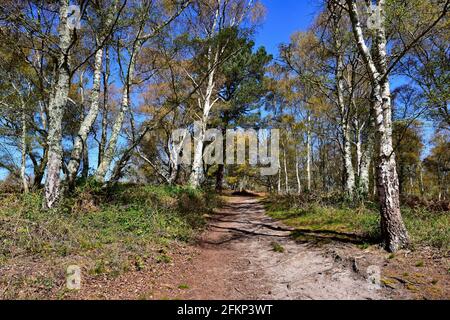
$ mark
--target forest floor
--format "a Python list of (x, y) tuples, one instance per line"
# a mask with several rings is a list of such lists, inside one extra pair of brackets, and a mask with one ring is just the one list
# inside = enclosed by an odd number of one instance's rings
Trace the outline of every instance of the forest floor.
[(87, 299), (183, 299), (192, 300), (205, 299), (221, 300), (235, 299), (246, 300), (295, 299), (431, 299), (450, 299), (450, 288), (448, 258), (428, 250), (404, 251), (394, 257), (375, 245), (364, 249), (350, 241), (334, 241), (323, 243), (309, 241), (299, 242), (290, 237), (295, 228), (290, 228), (266, 215), (265, 207), (258, 197), (227, 196), (225, 203), (211, 218), (207, 228), (196, 245), (180, 245), (163, 254), (168, 256), (166, 263), (154, 264), (143, 270), (125, 273), (114, 279), (97, 279), (84, 284), (81, 292), (68, 294), (64, 298)]

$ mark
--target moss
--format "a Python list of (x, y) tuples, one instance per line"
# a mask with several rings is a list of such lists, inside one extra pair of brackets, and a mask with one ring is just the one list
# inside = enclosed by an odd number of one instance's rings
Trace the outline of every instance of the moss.
[(396, 283), (397, 282), (391, 279), (383, 278), (382, 280), (381, 278), (381, 283), (385, 286), (390, 287), (394, 287)]

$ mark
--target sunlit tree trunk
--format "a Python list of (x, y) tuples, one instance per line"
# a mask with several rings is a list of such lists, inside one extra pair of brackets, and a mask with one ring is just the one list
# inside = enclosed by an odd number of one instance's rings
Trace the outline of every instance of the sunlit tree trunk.
[[(357, 42), (358, 48), (363, 58), (370, 76), (373, 91), (371, 104), (375, 115), (376, 143), (377, 143), (377, 186), (380, 205), (381, 217), (381, 229), (386, 248), (390, 251), (395, 252), (409, 244), (409, 238), (400, 211), (399, 184), (392, 138), (392, 114), (391, 95), (387, 67), (386, 35), (384, 25), (377, 29), (373, 45), (374, 55), (373, 57), (365, 41), (355, 0), (347, 0), (350, 17), (355, 38)], [(379, 0), (378, 5), (383, 15), (385, 0)]]
[[(203, 101), (199, 99), (202, 109), (202, 115), (194, 136), (194, 158), (192, 168), (192, 170), (189, 181), (190, 185), (195, 188), (199, 188), (204, 180), (203, 157), (204, 141), (208, 123), (211, 110), (215, 102), (212, 98), (215, 86), (215, 76), (219, 54), (219, 50), (218, 48), (214, 54), (212, 45), (208, 50), (208, 68), (210, 71), (208, 76), (208, 80), (206, 90)], [(218, 15), (216, 15), (216, 19), (218, 19)]]
[(297, 184), (298, 194), (300, 195), (302, 192), (302, 188), (300, 174), (299, 166), (300, 166), (298, 151), (297, 149), (296, 151), (296, 174)]
[(311, 116), (312, 115), (308, 114), (307, 123), (307, 131), (306, 135), (307, 140), (306, 144), (307, 154), (307, 162), (306, 166), (307, 176), (307, 189), (310, 193), (311, 190), (312, 182), (311, 165), (312, 167), (312, 134), (310, 126), (311, 126)]
[(289, 182), (288, 170), (287, 165), (288, 167), (287, 157), (286, 148), (284, 148), (283, 153), (284, 168), (285, 182), (285, 188), (286, 194), (288, 194), (290, 193)]
[[(77, 135), (74, 142), (70, 160), (67, 167), (68, 171), (68, 185), (73, 186), (79, 170), (82, 157), (84, 157), (83, 162), (83, 167), (88, 169), (89, 163), (86, 164), (88, 151), (87, 144), (87, 138), (98, 115), (99, 109), (99, 99), (101, 79), (103, 49), (99, 49), (95, 55), (94, 70), (93, 85), (90, 98), (90, 108), (88, 113), (81, 124)], [(86, 174), (85, 170), (84, 174)]]
[(45, 195), (44, 208), (54, 208), (61, 195), (61, 184), (60, 175), (61, 171), (63, 154), (62, 143), (62, 121), (64, 110), (68, 97), (70, 85), (70, 69), (69, 64), (70, 56), (69, 52), (72, 40), (71, 33), (68, 23), (68, 14), (69, 0), (60, 0), (60, 8), (59, 15), (60, 19), (59, 28), (59, 44), (60, 56), (58, 60), (57, 75), (57, 81), (49, 105), (49, 127), (47, 141), (49, 150), (48, 153), (47, 176), (45, 184)]
[(355, 177), (352, 159), (352, 150), (350, 132), (349, 117), (350, 109), (344, 98), (344, 89), (345, 85), (344, 74), (344, 59), (342, 51), (342, 47), (339, 30), (340, 26), (339, 22), (341, 18), (337, 15), (337, 10), (333, 10), (334, 31), (335, 63), (336, 61), (335, 73), (336, 89), (337, 101), (340, 112), (340, 125), (342, 129), (344, 170), (345, 181), (344, 182), (344, 188), (347, 195), (351, 200), (353, 197), (355, 186)]
[(29, 187), (27, 178), (26, 173), (26, 168), (27, 146), (27, 127), (26, 118), (25, 105), (22, 105), (22, 118), (21, 120), (22, 124), (21, 145), (21, 169), (20, 173), (24, 192), (27, 193), (29, 192)]
[(108, 114), (109, 92), (110, 66), (110, 58), (109, 49), (110, 48), (106, 47), (105, 52), (105, 71), (103, 77), (103, 106), (102, 111), (101, 132), (101, 136), (99, 145), (98, 158), (98, 166), (100, 166), (104, 154), (105, 148), (107, 142), (108, 122)]
[(362, 193), (367, 196), (369, 193), (369, 176), (371, 161), (373, 150), (372, 142), (370, 141), (369, 141), (365, 151), (363, 153), (362, 151), (359, 167), (359, 187)]
[(130, 105), (130, 91), (134, 78), (137, 55), (141, 47), (142, 43), (139, 39), (141, 31), (138, 34), (132, 50), (130, 60), (122, 93), (122, 97), (121, 106), (115, 121), (111, 130), (111, 135), (107, 146), (103, 155), (102, 160), (95, 174), (95, 179), (100, 182), (104, 182), (116, 152), (120, 133), (122, 129), (126, 114), (128, 113)]

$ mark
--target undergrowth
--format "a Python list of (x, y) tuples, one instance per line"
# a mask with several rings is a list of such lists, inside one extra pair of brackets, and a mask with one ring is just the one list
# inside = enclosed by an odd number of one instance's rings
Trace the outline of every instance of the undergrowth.
[[(268, 212), (273, 218), (281, 220), (288, 225), (297, 228), (293, 235), (299, 240), (312, 241), (310, 240), (334, 240), (353, 243), (364, 246), (380, 242), (379, 212), (375, 204), (368, 203), (353, 207), (344, 202), (325, 203), (320, 201), (312, 202), (306, 202), (294, 196), (271, 196), (265, 201)], [(411, 238), (412, 246), (430, 246), (446, 250), (450, 249), (450, 215), (446, 212), (432, 212), (424, 208), (414, 208), (404, 207), (401, 212)]]
[[(39, 192), (26, 194), (8, 194), (0, 195), (0, 270), (21, 262), (26, 266), (30, 260), (38, 263), (38, 268), (49, 269), (58, 261), (60, 271), (64, 270), (63, 265), (75, 262), (80, 265), (92, 276), (100, 275), (115, 276), (132, 269), (141, 270), (148, 259), (161, 260), (159, 252), (174, 242), (187, 242), (192, 241), (205, 224), (205, 217), (217, 204), (218, 199), (213, 193), (203, 192), (187, 188), (125, 185), (118, 185), (111, 189), (104, 189), (94, 183), (86, 183), (76, 189), (71, 197), (62, 202), (58, 209), (47, 211), (42, 210), (42, 196)], [(6, 275), (0, 278), (0, 286), (8, 284), (10, 291), (15, 287)], [(45, 283), (55, 283), (48, 290), (56, 286), (56, 281), (50, 274)], [(29, 279), (25, 276), (21, 284), (29, 286)], [(9, 296), (15, 297), (14, 292), (10, 292)]]

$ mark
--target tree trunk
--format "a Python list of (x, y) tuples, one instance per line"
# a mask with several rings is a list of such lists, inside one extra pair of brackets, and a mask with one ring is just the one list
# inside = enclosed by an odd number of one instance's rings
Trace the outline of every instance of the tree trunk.
[(355, 184), (355, 178), (352, 160), (351, 144), (349, 119), (350, 109), (349, 104), (345, 104), (344, 93), (345, 86), (344, 73), (344, 59), (342, 51), (342, 46), (340, 38), (340, 18), (337, 14), (337, 7), (332, 10), (334, 26), (334, 31), (333, 38), (334, 36), (335, 63), (336, 61), (335, 74), (336, 88), (337, 102), (340, 113), (340, 123), (342, 131), (343, 145), (344, 181), (344, 189), (347, 195), (351, 199), (353, 199)]
[(67, 22), (68, 8), (69, 4), (69, 0), (61, 0), (60, 5), (59, 44), (59, 49), (61, 52), (58, 63), (57, 72), (57, 81), (49, 105), (49, 127), (47, 139), (48, 143), (48, 158), (47, 177), (45, 185), (45, 195), (44, 208), (50, 209), (55, 206), (61, 195), (61, 185), (60, 176), (62, 164), (63, 151), (62, 146), (62, 120), (64, 111), (67, 101), (69, 91), (70, 83), (69, 51), (71, 47), (71, 31)]
[(110, 48), (106, 47), (105, 60), (105, 72), (103, 78), (103, 105), (102, 112), (101, 133), (101, 137), (99, 145), (98, 160), (98, 167), (101, 164), (103, 157), (107, 141), (108, 121), (108, 111), (109, 89), (110, 67), (110, 60), (109, 49)]
[(22, 108), (22, 124), (21, 145), (21, 169), (20, 173), (22, 181), (24, 193), (28, 193), (29, 191), (29, 187), (27, 178), (26, 173), (26, 168), (27, 146), (27, 129), (26, 120), (25, 105), (23, 105)]
[(287, 163), (287, 158), (286, 149), (285, 147), (283, 151), (284, 161), (284, 165), (285, 183), (285, 188), (286, 194), (288, 194), (290, 193), (289, 182), (288, 172)]
[[(215, 72), (216, 70), (215, 67), (210, 72), (208, 76), (208, 82), (206, 90), (205, 98), (203, 102), (203, 113), (201, 121), (195, 125), (197, 126), (194, 138), (194, 159), (192, 167), (192, 172), (190, 176), (189, 182), (191, 187), (195, 188), (199, 188), (203, 182), (204, 178), (203, 157), (204, 141), (210, 114), (213, 104), (211, 101), (215, 85)], [(215, 65), (218, 60), (218, 53), (216, 53), (214, 60), (211, 61), (210, 65)]]
[(423, 167), (421, 163), (419, 165), (419, 180), (420, 194), (423, 198), (425, 191), (423, 177)]
[(282, 194), (281, 176), (281, 165), (279, 165), (278, 175), (277, 190), (278, 194)]
[(377, 184), (378, 193), (381, 211), (381, 229), (383, 238), (387, 249), (392, 252), (395, 252), (409, 244), (408, 234), (401, 216), (400, 203), (399, 185), (392, 139), (392, 127), (390, 97), (389, 85), (387, 82), (382, 94), (375, 102), (375, 107), (377, 115), (376, 129), (378, 147)]
[(306, 145), (307, 151), (307, 163), (306, 167), (307, 175), (307, 189), (309, 193), (311, 191), (312, 179), (311, 171), (312, 159), (312, 147), (311, 145), (312, 141), (310, 125), (311, 125), (311, 117), (312, 116), (308, 115), (308, 122), (307, 127), (308, 125), (307, 134), (307, 141)]
[(87, 179), (89, 175), (89, 149), (87, 140), (84, 141), (83, 150), (83, 157), (82, 161), (83, 163), (82, 174), (82, 178)]
[[(112, 128), (111, 136), (107, 147), (102, 158), (102, 160), (95, 174), (95, 179), (100, 182), (104, 182), (107, 174), (109, 170), (116, 151), (118, 141), (119, 137), (125, 118), (126, 114), (128, 113), (129, 107), (130, 89), (133, 82), (134, 77), (135, 67), (137, 57), (136, 56), (141, 45), (141, 42), (137, 40), (134, 45), (132, 51), (125, 84), (123, 89), (121, 107), (118, 114), (114, 124)], [(138, 38), (140, 35), (138, 33)]]
[(220, 193), (223, 191), (223, 187), (224, 175), (225, 166), (223, 164), (219, 164), (218, 167), (216, 174), (216, 191)]
[(362, 153), (359, 166), (359, 188), (362, 194), (366, 196), (369, 195), (369, 174), (372, 155), (373, 151), (372, 142), (369, 141), (365, 151), (363, 152)]
[[(408, 245), (409, 239), (407, 231), (403, 222), (400, 209), (399, 188), (399, 184), (392, 138), (392, 114), (391, 95), (387, 70), (387, 62), (386, 39), (385, 30), (383, 24), (376, 32), (376, 36), (372, 43), (374, 54), (373, 57), (365, 41), (355, 0), (347, 0), (348, 7), (354, 35), (360, 52), (368, 70), (372, 86), (372, 109), (375, 115), (376, 142), (377, 144), (377, 186), (380, 205), (381, 217), (381, 230), (386, 249), (392, 252), (395, 252)], [(385, 0), (379, 0), (378, 5), (382, 15), (384, 14), (384, 10)]]
[(344, 138), (344, 161), (345, 171), (344, 169), (345, 175), (345, 190), (348, 196), (351, 200), (353, 198), (355, 186), (355, 177), (352, 160), (351, 144), (350, 137), (350, 132), (348, 124), (343, 124)]
[[(192, 167), (192, 171), (189, 179), (189, 183), (191, 187), (196, 188), (200, 188), (203, 182), (204, 178), (203, 153), (204, 145), (204, 141), (206, 132), (207, 120), (209, 115), (208, 111), (208, 115), (203, 117), (201, 122), (196, 125), (197, 127), (195, 131), (194, 138), (194, 158)], [(205, 101), (205, 111), (206, 109), (206, 103)]]
[[(82, 154), (88, 152), (87, 147), (87, 138), (98, 115), (99, 109), (99, 100), (101, 77), (103, 49), (99, 49), (95, 55), (93, 85), (90, 98), (90, 110), (80, 126), (79, 130), (74, 142), (70, 160), (67, 167), (68, 173), (68, 183), (70, 187), (73, 187), (76, 178), (79, 170), (82, 157), (86, 160), (86, 155)], [(83, 160), (83, 168), (86, 168), (86, 165)], [(87, 166), (87, 171), (90, 169)]]
[(299, 164), (300, 166), (299, 159), (298, 150), (296, 150), (296, 175), (298, 190), (298, 194), (299, 196), (302, 192), (301, 177), (300, 179)]
[(33, 188), (34, 189), (36, 190), (41, 188), (42, 186), (42, 181), (44, 177), (45, 171), (47, 165), (48, 159), (48, 147), (44, 145), (43, 151), (43, 155), (40, 163), (37, 162), (37, 160), (33, 161), (33, 155), (30, 151), (28, 154), (30, 158), (33, 162), (34, 169), (32, 170), (34, 171)]

